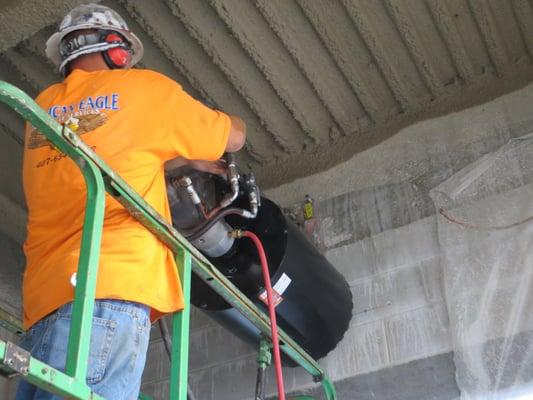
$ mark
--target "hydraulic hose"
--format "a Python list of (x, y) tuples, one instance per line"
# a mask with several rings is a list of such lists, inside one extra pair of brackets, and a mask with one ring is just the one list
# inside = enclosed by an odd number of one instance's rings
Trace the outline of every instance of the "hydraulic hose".
[(276, 375), (278, 395), (278, 400), (285, 400), (285, 393), (282, 372), (282, 368), (280, 352), (277, 326), (275, 310), (275, 306), (273, 298), (273, 290), (271, 284), (269, 271), (265, 251), (259, 238), (253, 233), (249, 231), (243, 231), (242, 235), (252, 240), (257, 249), (259, 255), (267, 297), (269, 315), (271, 323), (271, 334), (272, 338), (274, 363)]

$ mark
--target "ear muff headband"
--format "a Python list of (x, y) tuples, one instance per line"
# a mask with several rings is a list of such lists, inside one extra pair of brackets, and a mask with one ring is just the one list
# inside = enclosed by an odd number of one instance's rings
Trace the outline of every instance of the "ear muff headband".
[(62, 59), (59, 69), (66, 76), (69, 72), (68, 64), (76, 58), (82, 55), (97, 52), (101, 52), (108, 67), (112, 69), (119, 69), (127, 67), (131, 61), (132, 55), (130, 43), (118, 32), (100, 30), (96, 33), (82, 34), (74, 37), (68, 40), (63, 40), (60, 44), (60, 52)]
[(128, 65), (131, 60), (131, 51), (128, 44), (121, 35), (111, 32), (113, 33), (105, 33), (102, 41), (107, 43), (114, 44), (120, 44), (120, 46), (108, 49), (102, 53), (105, 61), (111, 69), (119, 69), (124, 68)]

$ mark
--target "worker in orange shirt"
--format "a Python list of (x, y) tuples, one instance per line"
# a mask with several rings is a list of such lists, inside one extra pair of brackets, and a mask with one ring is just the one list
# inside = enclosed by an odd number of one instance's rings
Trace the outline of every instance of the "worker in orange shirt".
[[(223, 168), (217, 161), (224, 152), (237, 152), (245, 143), (245, 125), (240, 119), (209, 108), (192, 98), (173, 80), (151, 70), (131, 69), (143, 56), (142, 44), (116, 12), (101, 5), (89, 4), (76, 7), (63, 20), (58, 30), (47, 42), (46, 54), (57, 66), (64, 78), (63, 82), (50, 86), (37, 97), (36, 102), (59, 122), (70, 127), (158, 212), (170, 221), (170, 213), (165, 186), (165, 162), (174, 159), (173, 165), (189, 163), (196, 167), (218, 172)], [(162, 315), (184, 308), (182, 293), (173, 255), (168, 248), (136, 221), (116, 200), (107, 196), (91, 341), (87, 381), (94, 392), (107, 399), (137, 399), (149, 341), (150, 323)], [(23, 180), (29, 214), (27, 240), (24, 246), (27, 262), (23, 284), (24, 325), (27, 330), (20, 343), (35, 357), (60, 370), (64, 369), (86, 197), (84, 179), (74, 162), (54, 148), (37, 130), (27, 126), (24, 153)], [(17, 400), (59, 398), (23, 381), (18, 387)]]

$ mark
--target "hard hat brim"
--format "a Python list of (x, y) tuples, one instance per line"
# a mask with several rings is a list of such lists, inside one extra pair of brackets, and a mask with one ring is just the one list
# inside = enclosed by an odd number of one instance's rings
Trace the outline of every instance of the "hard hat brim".
[(118, 32), (124, 36), (131, 44), (132, 52), (132, 57), (126, 68), (130, 68), (139, 62), (142, 58), (144, 51), (143, 44), (137, 36), (129, 30), (119, 29), (114, 26), (101, 25), (97, 26), (93, 24), (80, 24), (55, 33), (46, 41), (46, 55), (54, 64), (57, 68), (61, 63), (61, 56), (59, 52), (59, 47), (62, 40), (68, 34), (77, 30), (90, 29), (100, 29)]

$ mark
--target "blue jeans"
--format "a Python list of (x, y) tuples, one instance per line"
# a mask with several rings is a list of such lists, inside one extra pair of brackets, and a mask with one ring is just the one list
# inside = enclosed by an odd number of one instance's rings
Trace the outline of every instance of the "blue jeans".
[[(109, 400), (136, 400), (139, 394), (141, 378), (145, 363), (150, 331), (149, 307), (137, 303), (115, 300), (97, 300), (95, 304), (88, 365), (87, 383), (95, 393)], [(23, 336), (20, 343), (21, 347), (31, 352), (32, 356), (59, 370), (64, 371), (72, 308), (72, 302), (63, 306), (31, 327)], [(20, 382), (15, 400), (56, 400), (61, 398), (36, 387), (25, 381)]]

